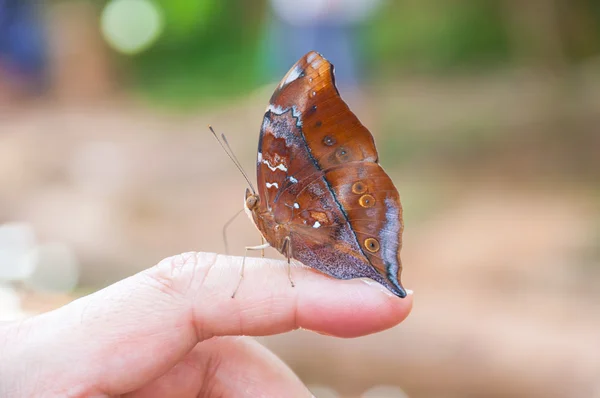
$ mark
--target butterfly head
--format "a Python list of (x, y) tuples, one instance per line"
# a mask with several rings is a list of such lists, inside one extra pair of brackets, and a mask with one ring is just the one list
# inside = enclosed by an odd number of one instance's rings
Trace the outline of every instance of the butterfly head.
[(258, 207), (260, 200), (258, 195), (253, 193), (249, 188), (246, 189), (245, 200), (245, 207), (248, 211), (252, 212)]

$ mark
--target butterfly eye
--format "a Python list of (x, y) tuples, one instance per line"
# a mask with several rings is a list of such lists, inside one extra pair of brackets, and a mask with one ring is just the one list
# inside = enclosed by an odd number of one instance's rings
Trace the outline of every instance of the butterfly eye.
[(252, 210), (256, 208), (258, 204), (258, 197), (253, 195), (251, 196), (249, 196), (246, 200), (246, 207), (250, 210)]
[(367, 187), (366, 186), (363, 182), (359, 181), (355, 183), (354, 183), (352, 187), (352, 192), (356, 194), (362, 194), (366, 192), (367, 191)]
[(368, 208), (373, 207), (375, 204), (375, 198), (372, 196), (368, 194), (364, 194), (366, 195), (361, 196), (359, 200), (359, 204), (363, 207)]
[(335, 138), (332, 137), (328, 135), (323, 138), (323, 143), (328, 146), (331, 146), (335, 144), (336, 142)]
[(376, 239), (372, 238), (368, 238), (364, 240), (364, 245), (367, 250), (373, 253), (377, 252), (380, 248), (380, 244), (379, 243)]

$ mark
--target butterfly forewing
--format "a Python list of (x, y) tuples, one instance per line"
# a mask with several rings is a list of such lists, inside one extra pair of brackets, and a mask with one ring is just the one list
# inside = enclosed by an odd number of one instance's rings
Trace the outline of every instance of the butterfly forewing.
[(400, 283), (401, 264), (399, 255), (403, 225), (399, 195), (391, 180), (378, 164), (378, 157), (372, 135), (360, 122), (341, 98), (334, 83), (333, 66), (316, 52), (310, 52), (294, 65), (275, 90), (263, 119), (259, 142), (257, 165), (258, 192), (260, 199), (259, 208), (253, 214), (253, 218), (262, 234), (272, 246), (282, 251), (282, 241), (288, 237), (291, 242), (291, 255), (306, 265), (341, 279), (367, 277), (377, 280), (401, 298), (406, 294)]

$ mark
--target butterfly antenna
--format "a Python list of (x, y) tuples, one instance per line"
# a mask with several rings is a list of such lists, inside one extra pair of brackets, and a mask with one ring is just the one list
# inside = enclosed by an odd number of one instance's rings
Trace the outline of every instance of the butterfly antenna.
[(236, 166), (246, 180), (251, 189), (254, 195), (256, 192), (254, 187), (249, 178), (247, 174), (244, 170), (241, 164), (235, 155), (230, 146), (224, 134), (221, 134), (221, 140), (217, 135), (211, 125), (207, 126), (211, 132), (226, 153), (232, 161)]

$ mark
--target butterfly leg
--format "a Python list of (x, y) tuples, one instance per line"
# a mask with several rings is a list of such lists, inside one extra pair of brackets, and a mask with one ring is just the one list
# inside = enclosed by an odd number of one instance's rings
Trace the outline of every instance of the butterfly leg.
[(288, 278), (290, 282), (292, 287), (295, 287), (295, 285), (292, 278), (291, 269), (291, 262), (292, 250), (291, 239), (288, 235), (284, 240), (282, 246), (282, 248), (281, 252), (285, 251), (287, 259), (288, 267)]
[[(264, 249), (265, 248), (261, 249), (261, 258), (264, 258), (265, 254)], [(261, 245), (264, 245), (265, 243), (264, 238), (261, 234)]]
[(234, 298), (241, 284), (242, 280), (244, 276), (245, 262), (247, 255), (248, 250), (263, 250), (268, 247), (270, 247), (270, 243), (263, 243), (262, 245), (256, 246), (249, 246), (245, 247), (245, 253), (242, 261), (242, 265), (240, 274), (240, 278), (236, 287), (231, 297)]
[(227, 229), (230, 225), (237, 217), (237, 216), (243, 212), (244, 212), (244, 209), (241, 209), (232, 217), (225, 223), (222, 229), (222, 237), (225, 248), (225, 252), (228, 256), (230, 254), (229, 249), (229, 247), (227, 239)]

